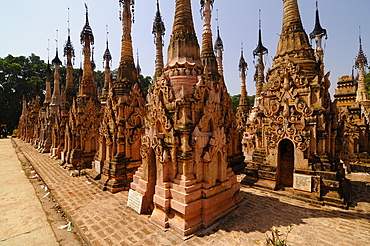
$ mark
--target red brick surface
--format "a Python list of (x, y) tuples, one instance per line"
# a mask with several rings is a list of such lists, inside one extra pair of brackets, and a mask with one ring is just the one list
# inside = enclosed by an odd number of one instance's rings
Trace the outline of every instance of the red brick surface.
[(100, 190), (92, 184), (88, 184), (86, 177), (72, 177), (67, 170), (58, 165), (58, 161), (49, 158), (47, 154), (40, 154), (30, 145), (15, 138), (16, 144), (33, 166), (76, 227), (89, 245), (228, 245), (264, 245), (265, 233), (270, 234), (271, 226), (278, 222), (281, 230), (284, 234), (289, 223), (293, 224), (293, 229), (288, 238), (289, 245), (370, 245), (370, 203), (361, 203), (361, 210), (352, 209), (348, 211), (336, 208), (319, 206), (300, 201), (274, 193), (252, 188), (242, 187), (241, 194), (244, 199), (239, 208), (206, 230), (186, 240), (181, 238), (171, 230), (165, 230), (150, 222), (145, 215), (140, 215), (126, 207), (128, 192), (124, 191), (114, 194)]

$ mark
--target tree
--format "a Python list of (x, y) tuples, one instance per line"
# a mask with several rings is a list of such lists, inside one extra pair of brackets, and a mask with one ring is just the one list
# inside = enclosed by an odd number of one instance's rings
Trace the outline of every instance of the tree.
[[(239, 103), (241, 95), (239, 94), (231, 96), (230, 97), (232, 106), (234, 110), (235, 113), (237, 109), (237, 108), (239, 105)], [(251, 108), (252, 106), (253, 108), (254, 104), (255, 95), (251, 95), (253, 96), (248, 96), (249, 104)]]
[(238, 107), (241, 95), (239, 94), (235, 95), (231, 96), (230, 94), (231, 104), (233, 108), (234, 112), (236, 112), (237, 108)]
[(43, 90), (45, 87), (45, 70), (47, 66), (41, 58), (32, 53), (28, 58), (24, 56), (14, 57), (11, 54), (4, 58), (0, 58), (0, 124), (6, 124), (10, 133), (17, 127), (19, 118), (22, 111), (22, 97), (24, 96), (28, 101), (38, 95), (42, 101), (44, 97)]
[(149, 76), (144, 77), (144, 76), (140, 74), (139, 77), (140, 83), (143, 90), (145, 96), (147, 95), (149, 87), (152, 85), (152, 78)]

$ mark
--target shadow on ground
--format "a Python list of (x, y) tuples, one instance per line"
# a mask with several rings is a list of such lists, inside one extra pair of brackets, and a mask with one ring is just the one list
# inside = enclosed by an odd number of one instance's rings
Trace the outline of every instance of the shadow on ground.
[(228, 232), (239, 231), (246, 233), (255, 232), (260, 232), (264, 234), (272, 229), (270, 228), (278, 222), (278, 226), (287, 227), (291, 224), (296, 225), (306, 224), (305, 219), (314, 218), (330, 218), (339, 217), (348, 220), (361, 218), (370, 219), (370, 214), (366, 213), (360, 213), (353, 211), (342, 211), (338, 210), (332, 211), (323, 210), (319, 205), (317, 208), (307, 208), (302, 206), (294, 205), (281, 201), (277, 198), (258, 195), (243, 191), (240, 191), (242, 196), (245, 200), (237, 209), (227, 216), (222, 219), (214, 226), (198, 234), (200, 237), (209, 235), (221, 230)]

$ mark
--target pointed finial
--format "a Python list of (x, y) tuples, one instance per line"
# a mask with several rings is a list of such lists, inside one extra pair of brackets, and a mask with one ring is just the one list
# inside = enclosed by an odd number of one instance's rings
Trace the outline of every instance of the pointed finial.
[(59, 58), (58, 55), (58, 30), (56, 30), (56, 40), (55, 38), (56, 44), (56, 55), (54, 59), (52, 60), (52, 64), (57, 65), (62, 65), (62, 63)]
[(92, 51), (91, 62), (92, 69), (95, 70), (96, 66), (94, 59), (94, 51), (95, 47), (92, 47)]
[(262, 41), (262, 32), (261, 15), (261, 9), (259, 9), (259, 31), (258, 44), (256, 48), (253, 52), (253, 55), (256, 56), (259, 54), (261, 54), (263, 55), (268, 53), (268, 49), (267, 48), (263, 46)]
[(361, 28), (362, 27), (359, 27), (359, 52), (355, 62), (355, 67), (358, 68), (363, 65), (363, 66), (367, 66), (368, 64), (367, 58), (363, 51), (362, 46)]
[(56, 48), (58, 51), (58, 28), (56, 31), (56, 40), (55, 38), (56, 44)]
[(243, 51), (243, 41), (241, 41), (241, 55), (239, 63), (239, 71), (243, 72), (244, 74), (244, 71), (248, 69), (248, 66), (244, 58)]
[(219, 22), (218, 9), (216, 9), (217, 14), (217, 18), (215, 19), (217, 22), (217, 36), (214, 48), (215, 49), (215, 53), (216, 53), (218, 48), (221, 48), (222, 52), (223, 50), (223, 42), (220, 36)]
[(159, 0), (157, 0), (157, 9), (154, 21), (153, 23), (152, 34), (154, 34), (155, 39), (156, 38), (158, 33), (163, 36), (165, 35), (165, 27), (161, 14), (159, 6)]
[(139, 62), (139, 49), (137, 49), (137, 71), (139, 76), (141, 73), (141, 68)]
[(80, 35), (80, 41), (83, 46), (85, 44), (85, 40), (88, 39), (93, 46), (94, 42), (94, 38), (91, 27), (89, 26), (88, 13), (88, 8), (86, 3), (85, 2), (86, 16), (86, 22)]
[(108, 35), (109, 37), (108, 25), (106, 25), (106, 42), (108, 46)]
[(318, 0), (316, 0), (316, 8), (315, 25), (314, 29), (310, 34), (310, 38), (313, 39), (317, 37), (319, 37), (326, 36), (327, 39), (327, 32), (326, 29), (322, 28), (320, 22), (319, 13), (318, 4)]
[(261, 9), (259, 9), (259, 30), (261, 30)]
[[(109, 47), (108, 35), (109, 37), (108, 25), (106, 25), (106, 50), (103, 56), (103, 58), (104, 60), (108, 59), (110, 62), (112, 59), (112, 58), (108, 45)], [(103, 65), (104, 63), (104, 62), (103, 60)]]
[(219, 21), (218, 23), (219, 20), (218, 9), (216, 9), (216, 19), (215, 19), (217, 23), (217, 28), (219, 28)]
[(48, 55), (48, 62), (49, 64), (50, 50), (49, 48), (50, 44), (50, 39), (48, 39), (48, 45), (47, 49)]
[(70, 36), (70, 9), (68, 6), (68, 21), (67, 19), (68, 27), (68, 36)]
[(86, 3), (84, 3), (86, 12), (86, 23), (90, 22), (88, 20), (88, 7)]

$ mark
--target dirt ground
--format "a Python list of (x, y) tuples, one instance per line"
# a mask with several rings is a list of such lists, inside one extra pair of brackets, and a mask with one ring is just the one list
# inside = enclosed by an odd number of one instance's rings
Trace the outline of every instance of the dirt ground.
[(60, 229), (58, 228), (68, 224), (69, 221), (65, 214), (57, 202), (52, 195), (47, 187), (28, 161), (21, 152), (15, 149), (16, 153), (21, 164), (23, 172), (29, 180), (35, 190), (37, 196), (47, 217), (47, 221), (48, 221), (58, 241), (59, 245), (63, 246), (86, 245), (82, 239), (79, 235), (74, 229), (71, 223), (71, 230), (68, 232), (68, 228)]

